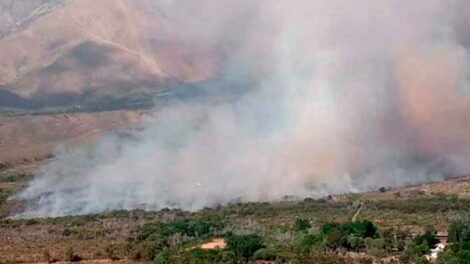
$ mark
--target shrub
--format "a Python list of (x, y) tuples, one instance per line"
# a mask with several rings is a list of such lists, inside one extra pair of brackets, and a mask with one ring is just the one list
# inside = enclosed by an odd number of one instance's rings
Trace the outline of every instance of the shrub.
[(385, 248), (387, 252), (403, 251), (405, 249), (406, 243), (406, 242), (411, 235), (407, 231), (401, 230), (396, 230), (392, 229), (388, 228), (390, 229), (385, 229), (381, 234), (381, 236), (384, 240), (385, 244)]
[(343, 244), (343, 235), (339, 229), (334, 229), (332, 230), (326, 234), (325, 239), (325, 245), (330, 248), (332, 249), (336, 249), (342, 246)]
[[(293, 263), (313, 263), (332, 264), (341, 264), (345, 263), (345, 261), (341, 255), (340, 257), (337, 253), (329, 251), (319, 250), (313, 250), (307, 258), (304, 257), (299, 259), (297, 255), (295, 259), (297, 261)], [(359, 263), (357, 262), (350, 262), (353, 263)]]
[(205, 250), (198, 248), (194, 249), (186, 252), (183, 257), (181, 262), (183, 263), (192, 264), (208, 264), (217, 263), (221, 261), (222, 259), (222, 252), (219, 250), (213, 249), (215, 250)]
[(4, 189), (0, 188), (0, 206), (2, 206), (7, 200), (9, 196), (13, 194), (14, 190), (12, 189)]
[(229, 264), (232, 263), (236, 264), (239, 263), (234, 252), (226, 250), (223, 251), (221, 256), (222, 258), (220, 263), (225, 263)]
[(163, 251), (166, 247), (165, 241), (145, 241), (138, 243), (131, 246), (130, 252), (132, 257), (133, 258), (137, 260), (145, 260), (150, 261), (154, 259), (157, 255)]
[(385, 242), (383, 238), (378, 238), (374, 239), (370, 237), (368, 237), (364, 239), (364, 243), (367, 250), (370, 254), (377, 256), (382, 256), (385, 254), (386, 250)]
[(169, 253), (165, 251), (166, 252), (162, 252), (155, 257), (154, 260), (154, 264), (171, 264), (171, 260), (169, 258)]
[(348, 248), (357, 251), (365, 247), (365, 243), (363, 238), (361, 237), (359, 237), (353, 234), (350, 234), (347, 238), (347, 240)]
[(137, 241), (154, 240), (155, 235), (161, 236), (164, 225), (165, 224), (158, 222), (154, 222), (156, 223), (147, 223), (137, 229), (137, 233), (136, 238)]
[(437, 259), (436, 262), (438, 264), (460, 264), (460, 262), (459, 258), (450, 252), (444, 252), (439, 254)]
[(195, 219), (187, 219), (177, 220), (165, 224), (160, 222), (149, 223), (145, 224), (139, 228), (137, 230), (134, 242), (130, 244), (130, 249), (132, 257), (139, 260), (152, 260), (156, 257), (163, 251), (168, 248), (175, 247), (193, 238), (206, 237), (211, 236), (222, 229), (224, 225), (220, 220), (211, 218), (199, 218)]
[(470, 222), (455, 222), (450, 225), (448, 231), (449, 234), (448, 239), (449, 245), (446, 249), (446, 252), (441, 254), (438, 259), (438, 263), (470, 263)]
[(329, 233), (333, 230), (339, 229), (340, 225), (339, 223), (331, 222), (330, 223), (326, 223), (321, 226), (320, 230), (323, 235), (325, 235)]
[(310, 197), (308, 197), (304, 199), (304, 202), (307, 203), (314, 203), (315, 201), (316, 200)]
[(363, 238), (370, 237), (377, 237), (377, 229), (373, 223), (367, 220), (359, 221), (349, 222), (341, 224), (337, 223), (328, 223), (324, 224), (321, 228), (321, 234), (328, 234), (334, 230), (339, 231), (342, 235), (346, 236), (350, 234), (354, 234), (359, 237)]
[(310, 223), (308, 219), (304, 219), (298, 218), (295, 221), (294, 226), (294, 230), (298, 232), (305, 232), (311, 227)]
[(408, 245), (402, 255), (402, 260), (403, 260), (408, 263), (409, 262), (414, 262), (418, 259), (424, 255), (429, 252), (430, 247), (429, 249), (428, 243), (424, 241), (422, 244), (417, 244), (413, 242)]
[(214, 232), (219, 231), (225, 226), (220, 220), (214, 219), (184, 219), (182, 220), (177, 220), (169, 223), (163, 226), (161, 231), (164, 235), (169, 236), (177, 233), (188, 236), (193, 237), (210, 236), (214, 234)]
[(363, 221), (358, 221), (343, 223), (342, 224), (336, 223), (328, 223), (324, 224), (321, 228), (321, 233), (324, 238), (325, 244), (328, 248), (335, 249), (341, 247), (357, 250), (365, 245), (361, 242), (366, 238), (373, 238), (378, 236), (377, 229), (373, 223), (369, 221), (365, 220)]
[(430, 248), (434, 248), (440, 241), (435, 235), (435, 234), (430, 231), (426, 231), (425, 234), (417, 236), (413, 239), (413, 242), (418, 245), (425, 243), (427, 243), (428, 247)]
[(460, 251), (458, 255), (459, 257), (460, 263), (465, 264), (470, 264), (470, 250), (464, 250)]
[(361, 238), (372, 237), (376, 237), (377, 235), (377, 229), (373, 223), (367, 220), (363, 220), (365, 221), (358, 221), (347, 223), (345, 224), (345, 228), (349, 229), (349, 232), (354, 234)]
[(448, 231), (448, 238), (447, 242), (453, 243), (462, 244), (465, 242), (470, 242), (470, 222), (455, 222), (450, 225)]
[(227, 246), (227, 250), (233, 251), (237, 257), (246, 259), (251, 257), (258, 250), (265, 247), (262, 239), (259, 235), (255, 234), (243, 235), (236, 235), (229, 233), (226, 237)]
[(77, 255), (79, 254), (74, 253), (74, 251), (72, 247), (70, 247), (66, 250), (65, 255), (66, 262), (67, 261), (74, 262), (78, 262), (82, 260), (81, 256)]
[(417, 258), (415, 262), (417, 264), (428, 264), (430, 263), (428, 259), (424, 256)]
[(119, 256), (120, 248), (115, 244), (110, 244), (106, 246), (104, 250), (107, 258), (112, 260), (115, 261), (120, 259)]
[(312, 234), (306, 234), (300, 238), (297, 247), (297, 251), (304, 252), (302, 253), (308, 252), (313, 248), (322, 244), (322, 239), (320, 236)]
[(277, 257), (276, 251), (272, 249), (266, 248), (262, 248), (258, 250), (253, 254), (253, 255), (256, 260), (274, 261)]

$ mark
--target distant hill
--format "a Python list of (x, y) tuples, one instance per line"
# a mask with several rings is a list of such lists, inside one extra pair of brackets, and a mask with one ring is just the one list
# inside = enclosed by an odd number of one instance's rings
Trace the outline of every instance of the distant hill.
[(60, 145), (77, 145), (84, 144), (100, 136), (104, 133), (121, 128), (125, 129), (137, 125), (148, 117), (146, 111), (131, 111), (123, 110), (121, 111), (110, 111), (95, 113), (80, 113), (26, 116), (16, 117), (0, 117), (0, 164), (5, 162), (18, 163), (29, 163), (36, 160), (40, 160), (52, 154), (54, 149)]
[(4, 0), (0, 4), (0, 108), (40, 109), (50, 107), (79, 107), (83, 105), (91, 107), (122, 102), (139, 102), (140, 98), (163, 91), (173, 84), (205, 80), (213, 76), (217, 69), (217, 57), (213, 49), (184, 40), (171, 27), (171, 17), (159, 9), (165, 1), (159, 4), (151, 0), (30, 0), (26, 1)]

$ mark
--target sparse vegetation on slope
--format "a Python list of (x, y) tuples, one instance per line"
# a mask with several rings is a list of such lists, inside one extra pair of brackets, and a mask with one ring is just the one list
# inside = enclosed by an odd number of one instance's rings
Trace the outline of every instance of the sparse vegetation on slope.
[[(425, 256), (436, 243), (436, 230), (443, 232), (449, 229), (449, 248), (439, 256), (438, 263), (461, 263), (467, 256), (466, 234), (469, 223), (455, 221), (469, 219), (468, 199), (449, 194), (409, 191), (405, 187), (399, 196), (386, 192), (341, 195), (322, 199), (309, 198), (302, 201), (284, 201), (272, 203), (237, 203), (211, 209), (207, 208), (194, 213), (167, 209), (158, 212), (130, 211), (116, 211), (103, 214), (39, 219), (20, 220), (0, 219), (0, 245), (0, 261), (13, 262), (43, 261), (46, 250), (50, 259), (65, 260), (73, 244), (73, 254), (85, 259), (108, 259), (132, 261), (153, 261), (157, 263), (236, 263), (240, 261), (257, 262), (268, 261), (280, 263), (349, 263), (371, 263), (372, 259), (386, 261), (394, 260), (399, 263), (425, 263)], [(226, 245), (220, 248), (202, 249), (201, 245), (223, 237)], [(352, 217), (357, 211), (359, 200), (363, 205), (356, 221), (351, 222)], [(9, 191), (4, 193), (5, 198), (13, 192)], [(436, 187), (448, 183), (435, 183)]]

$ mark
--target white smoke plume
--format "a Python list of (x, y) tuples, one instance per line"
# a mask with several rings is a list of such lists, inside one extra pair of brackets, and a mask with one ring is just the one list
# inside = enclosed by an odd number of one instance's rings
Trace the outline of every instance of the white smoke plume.
[(140, 130), (134, 130), (128, 135), (108, 135), (88, 146), (59, 151), (55, 160), (39, 169), (35, 178), (14, 198), (30, 201), (23, 217), (96, 213), (110, 210), (143, 208), (152, 210), (167, 207), (193, 210), (234, 201), (274, 201), (288, 194), (296, 197), (319, 196), (337, 192), (347, 192), (435, 180), (470, 172), (470, 111), (469, 6), (465, 0), (414, 0), (410, 1), (372, 0), (345, 1), (341, 0), (241, 0), (182, 1), (148, 1), (148, 8), (164, 15), (165, 37), (211, 49), (220, 56), (220, 71), (215, 89), (217, 96), (172, 101), (156, 109)]

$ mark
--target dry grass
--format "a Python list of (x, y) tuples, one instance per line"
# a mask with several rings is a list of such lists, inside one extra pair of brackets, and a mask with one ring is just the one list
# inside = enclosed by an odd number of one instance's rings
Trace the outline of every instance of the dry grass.
[[(0, 227), (0, 263), (5, 262), (37, 262), (44, 261), (45, 252), (48, 252), (50, 258), (61, 261), (65, 261), (67, 251), (71, 247), (75, 253), (86, 260), (102, 259), (106, 258), (125, 259), (127, 250), (127, 239), (132, 237), (132, 232), (141, 222), (132, 220), (128, 218), (113, 218), (109, 219), (98, 219), (91, 221), (83, 221), (83, 223), (52, 223), (46, 220), (34, 221), (35, 220), (26, 221), (16, 224), (7, 224)], [(107, 248), (113, 248), (112, 253)], [(113, 253), (113, 257), (108, 255)]]
[(22, 170), (30, 171), (46, 159), (52, 153), (54, 149), (60, 145), (74, 145), (86, 143), (99, 136), (104, 132), (138, 123), (145, 117), (146, 111), (131, 111), (123, 110), (121, 111), (115, 111), (95, 113), (80, 113), (34, 116), (8, 117), (0, 117), (0, 163), (11, 163), (15, 165), (15, 171)]

